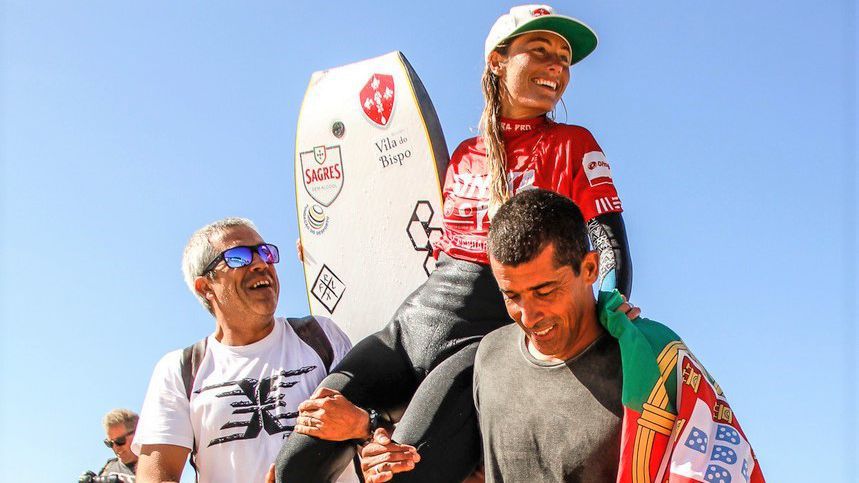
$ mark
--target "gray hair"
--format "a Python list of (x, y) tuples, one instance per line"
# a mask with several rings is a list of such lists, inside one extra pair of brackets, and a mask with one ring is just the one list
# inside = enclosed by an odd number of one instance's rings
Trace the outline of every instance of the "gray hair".
[(120, 409), (115, 409), (107, 413), (103, 418), (102, 423), (106, 433), (110, 427), (121, 424), (125, 427), (127, 432), (133, 431), (136, 428), (139, 418), (138, 414), (128, 409), (118, 408)]
[(258, 232), (253, 222), (246, 218), (234, 217), (228, 217), (209, 224), (196, 231), (191, 237), (185, 247), (182, 259), (182, 272), (187, 286), (199, 301), (209, 312), (213, 313), (209, 301), (195, 290), (195, 279), (203, 274), (203, 271), (212, 260), (219, 255), (213, 246), (212, 241), (215, 237), (220, 236), (229, 229), (236, 227), (246, 227)]

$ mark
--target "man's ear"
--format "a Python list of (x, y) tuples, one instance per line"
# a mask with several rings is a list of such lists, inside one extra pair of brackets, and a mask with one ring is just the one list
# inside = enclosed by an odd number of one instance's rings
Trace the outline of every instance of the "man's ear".
[(194, 284), (195, 290), (200, 296), (208, 300), (212, 300), (214, 296), (213, 291), (211, 285), (211, 281), (205, 276), (198, 276), (195, 280)]
[(500, 76), (506, 66), (507, 57), (495, 50), (493, 50), (489, 56), (488, 62), (490, 70), (494, 75)]
[(599, 275), (599, 253), (596, 251), (590, 251), (585, 254), (582, 260), (580, 267), (580, 275), (586, 283), (591, 284), (595, 283)]

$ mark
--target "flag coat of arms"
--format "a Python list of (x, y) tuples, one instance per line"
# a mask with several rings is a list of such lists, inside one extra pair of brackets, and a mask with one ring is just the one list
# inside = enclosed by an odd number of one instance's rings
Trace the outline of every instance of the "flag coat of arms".
[(695, 358), (676, 333), (658, 322), (641, 318), (631, 321), (622, 313), (614, 311), (623, 302), (617, 290), (610, 292), (599, 292), (600, 322), (619, 343), (623, 370), (622, 400), (624, 413), (623, 418), (618, 483), (761, 483), (765, 481), (752, 449), (720, 387)]

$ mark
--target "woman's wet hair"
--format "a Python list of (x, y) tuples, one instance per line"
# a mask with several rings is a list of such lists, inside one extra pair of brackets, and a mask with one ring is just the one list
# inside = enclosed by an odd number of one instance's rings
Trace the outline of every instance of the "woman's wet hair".
[[(482, 90), (485, 102), (480, 121), (480, 133), (486, 151), (487, 165), (487, 171), (490, 177), (490, 217), (495, 212), (497, 208), (509, 198), (506, 171), (507, 165), (506, 152), (501, 125), (501, 88), (500, 76), (493, 73), (491, 65), (487, 60), (482, 78)], [(509, 40), (501, 43), (494, 50), (506, 57), (510, 44)]]

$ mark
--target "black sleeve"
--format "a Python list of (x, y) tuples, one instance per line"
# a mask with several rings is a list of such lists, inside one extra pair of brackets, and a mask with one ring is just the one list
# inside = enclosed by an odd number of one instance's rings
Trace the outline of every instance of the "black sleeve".
[(629, 299), (631, 294), (632, 278), (632, 266), (628, 243), (623, 219), (621, 213), (606, 213), (591, 219), (588, 223), (588, 231), (591, 242), (595, 250), (599, 251), (599, 259), (600, 265), (598, 285), (601, 289), (609, 289), (616, 288)]

